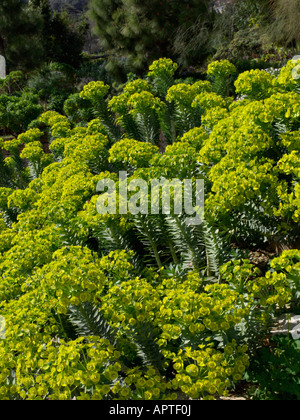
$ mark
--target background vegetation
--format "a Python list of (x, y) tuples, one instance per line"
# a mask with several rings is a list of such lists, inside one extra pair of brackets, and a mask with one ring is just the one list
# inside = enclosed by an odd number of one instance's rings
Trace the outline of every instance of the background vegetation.
[[(89, 1), (31, 0), (25, 2), (18, 0), (6, 0), (1, 3), (0, 40), (0, 52), (6, 56), (9, 70), (19, 70), (26, 71), (40, 68), (44, 63), (59, 62), (77, 68), (88, 58), (81, 52), (94, 53), (89, 58), (90, 62), (95, 64), (95, 56), (105, 58), (105, 68), (116, 80), (125, 82), (127, 73), (133, 72), (142, 75), (153, 60), (164, 56), (174, 59), (179, 65), (181, 72), (199, 74), (205, 70), (205, 66), (211, 59), (229, 59), (239, 71), (281, 65), (296, 52), (299, 41), (297, 26), (299, 11), (299, 3), (295, 0), (289, 1), (288, 8), (282, 0), (235, 0), (223, 2), (186, 0), (182, 2), (172, 1), (159, 2), (146, 5), (142, 2), (130, 0), (93, 0)], [(223, 5), (220, 9), (217, 5)]]

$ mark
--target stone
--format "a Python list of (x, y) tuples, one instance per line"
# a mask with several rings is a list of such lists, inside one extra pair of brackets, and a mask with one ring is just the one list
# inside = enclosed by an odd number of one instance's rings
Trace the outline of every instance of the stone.
[(0, 317), (0, 339), (5, 339), (5, 318), (1, 316)]
[(4, 56), (0, 55), (0, 79), (5, 79), (6, 77), (6, 61)]
[(276, 319), (276, 323), (275, 327), (271, 333), (274, 334), (282, 334), (287, 335), (291, 334), (294, 339), (296, 340), (300, 339), (300, 315), (286, 314)]

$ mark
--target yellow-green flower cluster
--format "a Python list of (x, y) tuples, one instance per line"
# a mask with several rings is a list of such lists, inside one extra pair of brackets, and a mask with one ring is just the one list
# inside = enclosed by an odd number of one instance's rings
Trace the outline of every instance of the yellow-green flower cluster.
[[(298, 220), (298, 210), (297, 199), (298, 193), (297, 178), (298, 180), (297, 132), (288, 132), (275, 141), (272, 125), (278, 121), (297, 121), (299, 117), (299, 95), (294, 92), (285, 94), (279, 93), (263, 101), (246, 102), (238, 106), (230, 107), (230, 114), (224, 114), (225, 119), (221, 119), (212, 126), (212, 131), (208, 139), (204, 144), (199, 154), (199, 162), (204, 163), (209, 178), (212, 183), (211, 194), (208, 198), (207, 204), (214, 214), (219, 211), (224, 213), (240, 206), (259, 196), (261, 191), (265, 198), (263, 206), (267, 214)], [(281, 143), (291, 151), (276, 162), (266, 157), (271, 155), (270, 151)], [(292, 174), (296, 183), (292, 184), (279, 179), (281, 173)], [(204, 125), (209, 117), (208, 112), (202, 119)], [(213, 113), (219, 108), (212, 108), (211, 112)]]
[(152, 86), (145, 80), (141, 79), (137, 79), (127, 83), (123, 89), (124, 93), (128, 94), (129, 97), (134, 94), (136, 93), (140, 93), (144, 91), (152, 92), (153, 90)]
[(252, 70), (241, 73), (235, 83), (236, 91), (238, 93), (246, 96), (251, 99), (257, 100), (264, 99), (269, 97), (276, 92), (276, 88), (274, 86), (276, 82), (276, 77), (262, 70)]
[(192, 104), (192, 107), (201, 109), (203, 113), (213, 108), (219, 107), (222, 108), (226, 108), (227, 106), (227, 102), (220, 96), (213, 92), (209, 93), (210, 92), (202, 94), (196, 96)]
[[(86, 337), (67, 342), (61, 339), (59, 344), (51, 340), (33, 349), (27, 349), (10, 367), (14, 367), (18, 380), (17, 385), (8, 386), (0, 388), (0, 394), (5, 395), (14, 394), (25, 400), (39, 400), (47, 398), (49, 400), (71, 400), (76, 389), (77, 399), (91, 399), (85, 391), (88, 387), (93, 389), (92, 399), (102, 399), (110, 395), (116, 395), (119, 391), (117, 383), (113, 384), (118, 377), (122, 365), (117, 361), (119, 356), (115, 349), (106, 340)], [(2, 374), (3, 378), (7, 372)]]
[(227, 60), (223, 60), (219, 61), (215, 61), (209, 64), (207, 72), (208, 77), (218, 77), (216, 78), (223, 77), (227, 77), (236, 73), (236, 69), (234, 65)]
[(191, 177), (190, 176), (196, 168), (195, 155), (195, 148), (185, 141), (182, 141), (175, 143), (171, 146), (167, 146), (164, 155), (155, 155), (150, 162), (156, 177), (160, 177), (162, 176), (169, 179), (174, 178), (186, 179)]
[(33, 141), (31, 142), (25, 146), (20, 156), (23, 159), (27, 159), (33, 166), (35, 174), (40, 175), (43, 169), (51, 163), (53, 162), (53, 156), (50, 154), (46, 154), (43, 150), (43, 148), (40, 142), (41, 141)]
[(149, 68), (148, 77), (158, 79), (168, 77), (170, 78), (174, 76), (175, 73), (179, 66), (170, 59), (166, 58), (162, 58), (162, 59), (157, 60), (152, 63)]
[(220, 121), (228, 117), (230, 115), (229, 114), (226, 108), (218, 107), (218, 106), (208, 110), (202, 118), (202, 123), (205, 128), (209, 130), (212, 130), (215, 125)]
[[(247, 315), (249, 310), (247, 303), (243, 301), (242, 296), (232, 290), (226, 285), (221, 285), (207, 286), (204, 293), (197, 293), (184, 282), (183, 285), (170, 287), (171, 280), (167, 280), (161, 284), (166, 287), (159, 312), (157, 315), (157, 320), (163, 331), (160, 340), (160, 345), (165, 346), (169, 340), (175, 340), (182, 335), (190, 338), (196, 335), (201, 342), (201, 334), (206, 330), (213, 332), (221, 331), (225, 332), (235, 325), (241, 322), (241, 319)], [(204, 334), (202, 340), (206, 337)]]
[(67, 117), (64, 116), (54, 111), (48, 111), (40, 116), (39, 119), (40, 122), (50, 127), (51, 129), (51, 135), (52, 139), (69, 136), (71, 133), (71, 125), (67, 118)]
[(128, 105), (130, 110), (129, 112), (134, 115), (139, 114), (145, 114), (149, 110), (154, 110), (158, 113), (163, 112), (165, 108), (165, 104), (158, 98), (155, 97), (152, 93), (147, 91), (143, 91), (143, 92), (132, 94), (128, 101)]
[[(40, 129), (31, 129), (14, 139), (0, 144), (11, 155), (5, 161), (5, 169), (12, 170), (14, 185), (18, 180), (15, 168), (19, 157), (35, 166), (35, 180), (22, 183), (18, 188), (0, 188), (0, 312), (6, 321), (6, 340), (0, 340), (0, 399), (176, 399), (179, 391), (191, 398), (212, 398), (217, 395), (225, 395), (231, 384), (241, 380), (249, 362), (244, 336), (239, 336), (240, 328), (246, 323), (253, 307), (272, 315), (276, 309), (296, 301), (299, 291), (300, 256), (297, 250), (286, 251), (271, 262), (271, 269), (263, 274), (247, 260), (230, 261), (221, 268), (219, 283), (212, 284), (192, 263), (185, 271), (176, 263), (176, 267), (161, 267), (172, 258), (178, 262), (182, 256), (169, 233), (172, 214), (167, 218), (160, 215), (137, 219), (130, 215), (101, 215), (97, 213), (97, 183), (105, 178), (118, 182), (118, 170), (128, 170), (132, 179), (141, 178), (147, 181), (161, 177), (193, 180), (200, 175), (206, 179), (206, 218), (223, 227), (229, 235), (236, 236), (234, 220), (243, 221), (249, 213), (261, 216), (260, 224), (269, 221), (275, 231), (292, 232), (299, 222), (300, 206), (300, 146), (299, 135), (300, 105), (299, 96), (290, 80), (292, 68), (290, 63), (278, 79), (260, 71), (244, 73), (237, 81), (237, 92), (246, 94), (248, 99), (234, 102), (215, 93), (214, 82), (200, 81), (193, 84), (174, 84), (173, 78), (178, 65), (167, 59), (160, 59), (150, 67), (149, 81), (138, 79), (128, 83), (121, 94), (109, 101), (108, 110), (115, 113), (111, 126), (103, 118), (109, 87), (102, 82), (91, 82), (80, 94), (98, 108), (99, 118), (75, 127), (69, 118), (51, 110), (40, 117)], [(84, 319), (86, 306), (92, 307), (103, 330), (93, 329), (95, 336), (82, 336), (78, 325), (71, 322), (70, 310), (77, 310)], [(208, 75), (212, 78), (230, 76), (235, 69), (226, 61), (209, 65)], [(160, 271), (140, 258), (139, 248), (152, 246)], [(42, 137), (49, 139), (52, 154), (45, 155), (39, 142)], [(122, 140), (112, 142), (111, 133), (119, 123)], [(29, 169), (22, 172), (29, 180)], [(239, 338), (232, 342), (233, 334)]]
[[(115, 380), (119, 375), (121, 364), (116, 362), (121, 355), (107, 341), (92, 337), (65, 341), (61, 319), (70, 302), (74, 304), (91, 300), (102, 291), (105, 277), (101, 268), (114, 271), (117, 263), (125, 262), (120, 253), (121, 261), (113, 254), (102, 261), (92, 256), (90, 250), (73, 247), (71, 250), (61, 249), (54, 254), (54, 261), (37, 271), (31, 283), (29, 278), (22, 296), (17, 300), (13, 300), (4, 306), (2, 313), (6, 317), (7, 333), (7, 340), (0, 342), (1, 365), (0, 390), (1, 398), (17, 395), (23, 399), (71, 399), (74, 391), (78, 392), (82, 391), (82, 398), (88, 397), (85, 391), (87, 387), (94, 387), (93, 399), (101, 399), (112, 391), (112, 396), (122, 390), (121, 395), (125, 394), (124, 386), (118, 388)], [(15, 384), (10, 384), (8, 380), (13, 370), (16, 379)], [(115, 257), (115, 262), (111, 261)]]
[[(144, 81), (138, 79), (126, 85), (123, 92), (119, 95), (114, 97), (109, 101), (108, 106), (109, 110), (115, 114), (116, 120), (122, 128), (124, 132), (124, 137), (134, 138), (136, 140), (141, 140), (154, 143), (153, 137), (153, 133), (157, 132), (163, 124), (163, 120), (165, 115), (166, 107), (165, 103), (153, 94), (151, 86)], [(154, 124), (155, 129), (152, 128)]]
[(295, 92), (291, 92), (287, 93), (276, 93), (264, 101), (266, 106), (277, 120), (281, 119), (287, 123), (290, 121), (297, 121), (300, 116), (300, 95)]
[(4, 252), (8, 251), (11, 247), (12, 245), (12, 241), (14, 237), (14, 234), (11, 229), (8, 228), (5, 223), (3, 219), (3, 215), (1, 213), (0, 216), (0, 255)]
[(153, 366), (148, 366), (145, 373), (142, 372), (140, 368), (131, 369), (126, 372), (126, 376), (125, 381), (126, 385), (131, 386), (132, 390), (126, 388), (120, 391), (120, 395), (125, 399), (129, 399), (130, 398), (134, 399), (149, 400), (177, 400), (177, 393), (172, 391), (172, 383), (167, 381), (163, 379), (157, 370)]
[(94, 294), (100, 294), (104, 286), (105, 276), (99, 265), (100, 263), (91, 253), (88, 249), (81, 249), (78, 247), (73, 247), (69, 249), (61, 248), (53, 254), (53, 262), (47, 264), (41, 269), (37, 271), (36, 276), (42, 287), (47, 290), (54, 290), (58, 299), (57, 313), (66, 313), (70, 304), (78, 305), (80, 303), (93, 300)]
[(285, 67), (282, 68), (280, 73), (277, 79), (277, 85), (282, 89), (285, 91), (291, 91), (295, 89), (299, 83), (300, 67), (299, 68), (300, 62), (300, 60), (290, 60)]
[(101, 134), (106, 135), (107, 133), (107, 131), (105, 127), (101, 122), (100, 119), (92, 119), (87, 125), (87, 133), (90, 135), (97, 135)]
[(276, 258), (271, 261), (271, 267), (276, 270), (279, 271), (284, 271), (290, 274), (298, 274), (300, 267), (300, 251), (298, 250), (284, 250), (280, 257)]
[[(271, 164), (267, 163), (261, 164), (254, 160), (247, 163), (243, 161), (233, 161), (228, 157), (224, 157), (220, 164), (214, 166), (210, 172), (209, 177), (213, 182), (212, 191), (207, 200), (207, 206), (213, 211), (225, 213), (244, 205), (248, 201), (253, 199), (263, 190), (267, 188), (270, 194), (270, 200), (274, 191), (276, 177), (270, 174)], [(271, 212), (270, 202), (265, 202), (265, 210)]]
[(183, 83), (177, 84), (170, 87), (167, 93), (166, 100), (169, 102), (175, 102), (179, 108), (190, 108), (193, 101), (197, 95), (207, 92), (211, 92), (211, 86), (209, 82), (199, 81), (194, 84), (190, 85)]
[(117, 143), (111, 148), (109, 152), (110, 156), (109, 158), (109, 162), (116, 164), (122, 169), (139, 168), (146, 168), (149, 164), (154, 155), (158, 155), (159, 151), (157, 146), (146, 143), (144, 143), (131, 139), (123, 139)]
[(5, 141), (2, 140), (4, 139), (0, 139), (1, 141), (1, 148), (12, 153), (13, 153), (19, 150), (19, 149), (22, 144), (22, 142), (20, 138), (19, 137), (11, 140)]
[(260, 278), (256, 281), (251, 284), (250, 289), (254, 296), (259, 299), (261, 305), (266, 306), (278, 305), (279, 307), (283, 307), (291, 301), (292, 293), (288, 284), (286, 275), (283, 273), (272, 272), (267, 272), (264, 278)]
[(278, 208), (273, 210), (275, 215), (283, 217), (287, 219), (292, 219), (296, 223), (298, 223), (300, 219), (300, 186), (299, 182), (300, 178), (300, 157), (298, 151), (293, 151), (289, 154), (285, 154), (282, 158), (278, 163), (278, 172), (281, 173), (292, 176), (295, 180), (292, 189), (288, 183), (283, 181), (278, 185), (277, 189), (277, 193), (280, 199), (280, 202)]
[(299, 277), (299, 262), (294, 262), (299, 260), (299, 251), (294, 250), (290, 251), (284, 251), (281, 257), (272, 260), (271, 265), (271, 270), (266, 273), (264, 277), (261, 276), (260, 270), (254, 267), (249, 260), (237, 261), (230, 262), (221, 267), (221, 272), (223, 279), (233, 285), (235, 289), (241, 293), (247, 293), (252, 295), (254, 299), (258, 299), (260, 308), (266, 308), (266, 315), (271, 313), (271, 309), (276, 306), (282, 308), (290, 302), (298, 287), (296, 279)]
[(25, 211), (33, 207), (33, 206), (36, 201), (38, 196), (35, 190), (34, 189), (29, 187), (25, 190), (17, 190), (12, 193), (9, 197), (7, 202), (9, 208), (17, 208), (23, 211)]
[(103, 100), (104, 97), (108, 94), (110, 87), (103, 82), (101, 81), (96, 81), (98, 82), (93, 81), (86, 85), (84, 87), (80, 95), (81, 98), (91, 100), (92, 102), (96, 102), (99, 100)]
[(291, 152), (295, 151), (299, 151), (300, 153), (300, 132), (298, 131), (294, 131), (296, 132), (289, 132), (282, 135), (281, 137), (283, 145)]
[(245, 123), (246, 120), (249, 124), (253, 123), (263, 127), (267, 124), (273, 123), (275, 119), (274, 111), (272, 106), (266, 106), (265, 102), (261, 101), (249, 101), (245, 100), (245, 101), (238, 102), (239, 106), (236, 106), (236, 102), (231, 105), (231, 114), (235, 119), (237, 121), (241, 124)]
[(55, 243), (58, 239), (57, 232), (53, 229), (44, 229), (35, 234), (34, 232), (21, 232), (17, 235), (15, 234), (11, 242), (12, 246), (0, 259), (0, 268), (2, 275), (0, 286), (0, 302), (3, 300), (9, 300), (19, 296), (23, 293), (22, 290), (26, 291), (27, 286), (32, 283), (31, 275), (35, 268), (43, 266), (51, 260), (52, 253), (55, 248)]
[(248, 350), (247, 346), (238, 346), (236, 341), (232, 341), (224, 348), (224, 352), (222, 353), (204, 345), (200, 345), (196, 351), (189, 348), (179, 351), (177, 355), (170, 352), (166, 357), (172, 357), (173, 365), (176, 374), (172, 384), (175, 388), (179, 387), (183, 393), (194, 399), (213, 399), (217, 395), (227, 395), (227, 389), (230, 388), (231, 381), (238, 382), (242, 377), (249, 364), (249, 357), (245, 354)]
[(23, 144), (39, 141), (44, 134), (42, 131), (37, 128), (27, 130), (25, 133), (23, 133), (18, 136), (18, 140)]
[(251, 264), (250, 260), (233, 260), (235, 261), (230, 261), (222, 266), (220, 269), (220, 273), (224, 281), (234, 286), (236, 290), (240, 292), (238, 293), (243, 293), (247, 290), (248, 282), (252, 279), (261, 275), (261, 273), (259, 269)]
[(103, 297), (103, 303), (102, 307), (107, 317), (111, 320), (114, 325), (118, 326), (121, 324), (125, 324), (125, 326), (134, 325), (138, 322), (149, 322), (154, 319), (156, 315), (155, 313), (158, 309), (160, 304), (160, 300), (158, 295), (154, 288), (147, 282), (145, 280), (136, 278), (137, 279), (122, 282), (121, 284), (112, 286), (106, 296)]
[(119, 124), (122, 124), (122, 119), (124, 118), (124, 114), (126, 114), (128, 110), (128, 101), (131, 95), (128, 93), (122, 93), (121, 95), (115, 96), (109, 101), (108, 105), (109, 109), (113, 111), (117, 116), (117, 120)]
[(117, 116), (117, 121), (122, 124), (123, 119), (128, 111), (128, 102), (131, 96), (135, 94), (144, 92), (148, 92), (152, 93), (152, 87), (144, 79), (138, 79), (133, 81), (126, 84), (124, 88), (122, 93), (113, 97), (108, 103), (108, 108), (114, 112)]
[(182, 142), (186, 142), (193, 147), (197, 153), (203, 147), (207, 140), (208, 140), (209, 136), (206, 131), (203, 127), (197, 127), (188, 131), (181, 137), (180, 141)]

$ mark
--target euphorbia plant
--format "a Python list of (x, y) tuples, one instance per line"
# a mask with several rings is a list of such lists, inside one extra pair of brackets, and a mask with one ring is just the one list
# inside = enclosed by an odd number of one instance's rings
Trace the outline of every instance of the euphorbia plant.
[[(278, 79), (262, 73), (245, 73), (238, 78), (239, 92), (249, 97), (239, 101), (220, 95), (213, 83), (205, 81), (175, 83), (174, 76), (177, 65), (164, 58), (154, 63), (147, 78), (128, 82), (119, 96), (108, 97), (109, 87), (102, 82), (89, 84), (82, 90), (82, 100), (90, 101), (90, 118), (85, 112), (83, 120), (53, 112), (44, 113), (30, 130), (0, 145), (11, 155), (1, 164), (10, 183), (0, 187), (0, 310), (7, 323), (6, 340), (0, 340), (0, 399), (176, 399), (179, 391), (191, 398), (210, 399), (227, 393), (242, 378), (249, 365), (249, 360), (263, 340), (272, 320), (278, 313), (296, 307), (299, 295), (298, 249), (286, 251), (261, 271), (245, 258), (246, 248), (260, 248), (265, 252), (272, 243), (282, 238), (290, 249), (299, 237), (299, 94), (295, 91), (281, 91), (285, 69)], [(205, 217), (200, 225), (187, 225), (185, 213), (175, 213), (175, 205), (171, 202), (168, 214), (133, 214), (129, 211), (99, 214), (96, 202), (106, 193), (98, 188), (99, 182), (110, 179), (116, 187), (116, 202), (120, 203), (120, 184), (140, 180), (151, 185), (151, 179), (205, 180)], [(209, 74), (231, 76), (234, 68), (227, 63), (217, 63), (210, 66)], [(38, 141), (48, 137), (50, 153), (45, 154)], [(120, 171), (128, 176), (121, 180)]]

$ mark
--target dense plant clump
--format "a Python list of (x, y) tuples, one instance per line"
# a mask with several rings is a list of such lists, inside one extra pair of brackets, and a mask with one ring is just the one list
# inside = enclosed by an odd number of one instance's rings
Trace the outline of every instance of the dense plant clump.
[[(91, 82), (64, 103), (64, 115), (54, 111), (35, 114), (29, 129), (0, 144), (7, 157), (0, 159), (1, 182), (0, 186), (0, 315), (5, 318), (6, 338), (0, 340), (0, 399), (109, 399), (176, 400), (180, 392), (193, 399), (210, 399), (228, 395), (241, 380), (259, 381), (262, 374), (258, 364), (267, 355), (266, 340), (278, 314), (299, 311), (300, 273), (299, 229), (300, 207), (300, 112), (299, 79), (294, 77), (296, 62), (289, 62), (277, 77), (258, 70), (240, 74), (235, 83), (235, 96), (228, 96), (230, 80), (237, 70), (228, 60), (211, 63), (206, 80), (175, 79), (177, 65), (169, 59), (159, 59), (152, 64), (145, 79), (131, 79), (117, 95), (112, 96), (110, 86), (103, 82)], [(118, 201), (121, 184), (118, 171), (127, 171), (127, 181), (159, 179), (205, 179), (205, 216), (202, 225), (188, 226), (185, 214), (177, 214), (171, 204), (169, 214), (133, 214), (129, 211), (99, 214), (96, 205), (101, 195), (97, 187), (100, 180), (110, 179), (116, 182)], [(262, 388), (256, 387), (258, 395), (299, 398), (297, 386), (283, 395), (276, 387), (265, 390), (265, 375)], [(271, 256), (270, 263), (259, 267), (248, 255), (256, 249)], [(298, 342), (287, 336), (288, 348), (284, 352), (294, 357)], [(268, 365), (264, 364), (264, 374), (276, 377)], [(50, 153), (45, 152), (40, 142), (48, 142)], [(287, 363), (279, 367), (286, 373), (291, 366)], [(279, 245), (286, 250), (278, 253)]]

